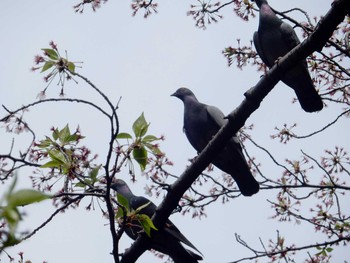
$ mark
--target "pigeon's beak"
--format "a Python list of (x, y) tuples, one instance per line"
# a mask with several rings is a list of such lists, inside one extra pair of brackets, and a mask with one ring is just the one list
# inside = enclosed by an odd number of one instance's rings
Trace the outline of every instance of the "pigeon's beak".
[(179, 97), (178, 96), (177, 92), (174, 92), (174, 93), (169, 96)]

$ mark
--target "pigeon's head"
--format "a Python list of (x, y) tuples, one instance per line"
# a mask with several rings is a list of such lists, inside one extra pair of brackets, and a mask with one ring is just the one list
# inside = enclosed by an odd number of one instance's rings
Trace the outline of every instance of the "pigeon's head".
[(252, 0), (252, 1), (256, 2), (257, 6), (260, 8), (263, 3), (267, 4), (267, 1), (265, 0)]
[(195, 97), (194, 96), (193, 92), (189, 89), (184, 87), (180, 87), (182, 88), (179, 88), (176, 92), (171, 95), (172, 96), (176, 97), (183, 101), (184, 101), (184, 100), (187, 96), (191, 96)]
[(111, 188), (118, 193), (121, 193), (123, 196), (126, 191), (130, 191), (129, 187), (127, 186), (126, 182), (120, 179), (115, 180), (111, 185)]

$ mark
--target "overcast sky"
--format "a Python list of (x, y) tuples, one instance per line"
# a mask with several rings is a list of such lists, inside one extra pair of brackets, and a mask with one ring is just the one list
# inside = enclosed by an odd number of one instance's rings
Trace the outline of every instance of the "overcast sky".
[[(236, 39), (240, 37), (242, 45), (249, 44), (258, 23), (257, 19), (245, 22), (235, 16), (230, 7), (223, 10), (224, 19), (204, 30), (196, 28), (193, 19), (185, 15), (193, 1), (181, 1), (175, 6), (173, 1), (159, 1), (158, 13), (145, 20), (141, 13), (132, 18), (130, 1), (109, 1), (94, 13), (87, 7), (84, 14), (75, 14), (72, 7), (77, 1), (58, 1), (48, 0), (26, 1), (2, 1), (0, 12), (0, 66), (1, 70), (0, 87), (0, 103), (12, 110), (36, 100), (36, 96), (45, 86), (42, 75), (30, 71), (34, 56), (52, 40), (57, 43), (60, 51), (67, 50), (70, 61), (84, 61), (78, 72), (87, 77), (115, 103), (122, 97), (119, 107), (120, 130), (129, 132), (133, 122), (143, 111), (147, 120), (151, 123), (150, 132), (155, 135), (165, 135), (166, 141), (161, 144), (162, 149), (175, 164), (170, 170), (175, 174), (180, 174), (188, 163), (188, 159), (196, 155), (182, 131), (183, 104), (178, 100), (170, 96), (178, 87), (185, 86), (191, 89), (200, 101), (219, 107), (224, 113), (228, 113), (240, 103), (246, 90), (256, 84), (261, 74), (249, 66), (242, 71), (234, 67), (229, 68), (221, 52), (225, 47), (236, 44)], [(266, 199), (273, 199), (277, 192), (262, 191), (250, 198), (238, 198), (224, 205), (218, 203), (207, 209), (208, 218), (191, 220), (191, 216), (172, 215), (172, 220), (204, 255), (204, 263), (225, 262), (251, 255), (247, 250), (235, 242), (234, 233), (238, 233), (250, 244), (261, 249), (259, 237), (267, 244), (268, 240), (275, 237), (277, 229), (292, 242), (302, 245), (319, 238), (305, 225), (283, 224), (269, 218), (273, 213)], [(344, 119), (323, 133), (308, 140), (283, 145), (270, 138), (275, 126), (298, 123), (296, 131), (303, 135), (322, 127), (333, 120), (340, 112), (339, 108), (329, 107), (316, 114), (304, 113), (298, 104), (292, 104), (293, 92), (283, 84), (278, 84), (247, 122), (255, 125), (252, 135), (255, 140), (270, 150), (282, 163), (285, 158), (296, 159), (301, 156), (300, 149), (319, 159), (325, 149), (333, 149), (335, 145), (348, 146), (349, 121)], [(59, 215), (29, 241), (7, 250), (12, 255), (24, 250), (26, 257), (34, 263), (45, 260), (50, 263), (69, 262), (112, 262), (111, 252), (112, 244), (107, 220), (103, 218), (99, 210), (88, 212), (83, 208), (87, 201), (76, 210), (70, 209), (65, 213)], [(50, 133), (50, 126), (62, 127), (68, 122), (72, 130), (79, 125), (85, 138), (84, 143), (95, 153), (99, 154), (101, 163), (105, 156), (109, 138), (108, 121), (103, 119), (100, 114), (82, 105), (57, 103), (39, 107), (27, 114), (26, 118), (35, 128), (38, 139)], [(281, 11), (296, 7), (304, 8), (311, 17), (326, 13), (330, 6), (330, 1), (308, 0), (270, 0), (270, 4), (276, 9)], [(30, 230), (40, 225), (53, 211), (49, 201), (25, 208), (27, 215), (21, 226), (21, 230)], [(83, 80), (77, 85), (71, 81), (65, 88), (66, 97), (77, 97), (102, 102)], [(1, 154), (10, 150), (11, 139), (15, 138), (14, 150), (19, 150), (31, 137), (25, 134), (18, 136), (2, 132), (0, 143)], [(247, 144), (252, 154), (262, 162), (262, 171), (273, 178), (279, 178), (281, 171), (275, 168), (264, 153)], [(31, 186), (27, 172), (19, 173), (19, 188)], [(144, 180), (138, 175), (139, 182), (131, 187), (136, 194), (143, 195)], [(340, 248), (335, 254), (334, 261), (350, 257), (350, 253)], [(54, 84), (48, 90), (48, 97), (58, 97), (59, 87)], [(150, 253), (145, 253), (138, 262), (157, 262)], [(122, 238), (122, 248), (127, 248), (132, 241), (127, 237)], [(7, 262), (6, 256), (2, 253), (0, 262)], [(121, 178), (129, 181), (126, 172)], [(157, 204), (162, 201), (153, 197), (153, 201)], [(221, 172), (216, 169), (215, 174), (219, 177)], [(293, 13), (293, 17), (300, 19), (299, 15)], [(1, 193), (6, 186), (0, 185)]]

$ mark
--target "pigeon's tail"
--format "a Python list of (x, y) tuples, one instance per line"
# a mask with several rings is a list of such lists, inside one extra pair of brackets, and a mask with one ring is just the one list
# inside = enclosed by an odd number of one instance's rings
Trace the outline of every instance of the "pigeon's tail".
[(259, 191), (259, 183), (255, 179), (251, 172), (249, 167), (241, 151), (237, 149), (238, 145), (231, 147), (232, 143), (230, 146), (220, 153), (218, 157), (213, 160), (213, 164), (223, 171), (231, 175), (236, 182), (241, 192), (244, 196), (251, 196)]
[(250, 172), (245, 174), (241, 172), (241, 173), (237, 174), (239, 173), (231, 174), (231, 175), (236, 182), (241, 192), (244, 196), (251, 196), (255, 194), (259, 191), (259, 183), (255, 180), (253, 176)]
[(167, 254), (173, 259), (174, 263), (185, 263), (183, 262), (190, 263), (197, 263), (202, 260), (203, 260), (203, 258), (197, 254), (189, 250), (183, 248), (183, 251), (179, 251), (172, 253)]
[(187, 249), (185, 250), (191, 255), (193, 259), (199, 261), (203, 260), (203, 257)]
[(322, 110), (323, 106), (323, 103), (321, 98), (315, 89), (313, 82), (311, 78), (307, 69), (306, 64), (299, 64), (299, 65), (288, 71), (282, 79), (283, 82), (294, 90), (301, 106), (306, 112), (316, 112)]
[[(198, 261), (203, 260), (202, 256), (199, 255), (187, 249), (178, 241), (172, 238), (164, 238), (166, 239), (158, 240), (152, 246), (152, 247), (160, 252), (168, 255), (172, 258), (175, 263), (198, 263)], [(166, 235), (166, 237), (170, 237), (168, 236)]]
[(323, 103), (321, 98), (317, 92), (312, 85), (312, 87), (309, 85), (298, 85), (302, 87), (299, 87), (294, 89), (296, 93), (296, 95), (302, 108), (307, 112), (316, 112), (322, 110), (323, 106)]

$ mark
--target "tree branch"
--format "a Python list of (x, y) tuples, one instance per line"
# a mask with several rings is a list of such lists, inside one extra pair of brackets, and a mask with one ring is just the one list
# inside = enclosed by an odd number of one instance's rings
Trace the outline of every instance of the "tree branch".
[[(264, 77), (260, 79), (256, 86), (252, 88), (245, 93), (246, 97), (240, 105), (227, 116), (228, 123), (220, 129), (220, 130), (196, 159), (191, 166), (187, 168), (176, 182), (170, 187), (167, 195), (157, 209), (155, 214), (152, 218), (155, 225), (158, 228), (162, 227), (171, 213), (176, 207), (180, 199), (184, 193), (191, 185), (200, 174), (209, 164), (216, 154), (225, 144), (244, 124), (247, 119), (255, 110), (259, 108), (260, 103), (279, 81), (285, 72), (299, 61), (304, 59), (313, 52), (321, 50), (339, 24), (343, 21), (346, 14), (350, 13), (350, 4), (349, 0), (338, 0), (333, 2), (331, 9), (320, 22), (313, 33), (304, 41), (287, 54), (275, 65), (270, 69)], [(127, 263), (135, 262), (138, 258), (147, 248), (147, 236), (140, 236), (126, 252), (120, 262)]]
[(287, 247), (284, 249), (279, 250), (271, 252), (267, 251), (264, 247), (264, 251), (259, 251), (252, 248), (247, 245), (245, 241), (243, 241), (239, 235), (235, 234), (237, 242), (247, 248), (255, 254), (255, 256), (248, 257), (237, 260), (230, 262), (231, 263), (236, 263), (249, 260), (255, 260), (259, 258), (266, 257), (271, 257), (273, 256), (286, 254), (292, 252), (304, 250), (312, 248), (322, 247), (326, 247), (338, 244), (343, 241), (349, 241), (349, 237), (343, 237), (329, 241), (321, 243), (317, 243), (309, 245), (298, 247)]
[(47, 225), (52, 219), (62, 211), (68, 207), (73, 203), (78, 201), (84, 197), (85, 196), (78, 196), (75, 198), (70, 200), (64, 205), (56, 210), (48, 219), (35, 229), (29, 234), (21, 239), (21, 242), (26, 240), (30, 238), (34, 235), (41, 229)]

